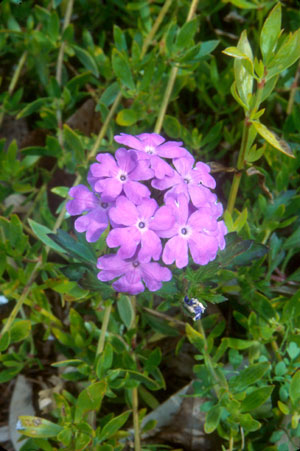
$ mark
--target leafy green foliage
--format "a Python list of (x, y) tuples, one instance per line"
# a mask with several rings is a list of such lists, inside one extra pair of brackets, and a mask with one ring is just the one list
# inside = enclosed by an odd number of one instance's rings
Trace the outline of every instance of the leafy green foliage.
[[(0, 119), (2, 126), (0, 144), (0, 276), (1, 293), (0, 382), (7, 385), (21, 373), (33, 379), (43, 368), (59, 376), (62, 386), (55, 394), (46, 419), (43, 412), (20, 417), (19, 431), (29, 439), (21, 449), (54, 449), (117, 451), (125, 448), (124, 441), (132, 424), (133, 390), (139, 394), (140, 422), (148, 409), (153, 410), (182, 387), (169, 384), (170, 378), (181, 382), (176, 371), (187, 351), (194, 362), (193, 395), (206, 399), (204, 432), (218, 434), (225, 449), (286, 450), (291, 443), (300, 446), (300, 369), (300, 274), (299, 270), (300, 212), (299, 180), (300, 106), (297, 65), (300, 53), (300, 12), (293, 2), (264, 2), (240, 0), (203, 2), (190, 21), (186, 21), (191, 2), (177, 1), (161, 15), (165, 2), (94, 2), (75, 1), (69, 20), (67, 1), (2, 0), (0, 12), (0, 36), (1, 70)], [(189, 265), (184, 271), (173, 267), (173, 279), (155, 293), (144, 292), (134, 300), (125, 294), (117, 295), (111, 287), (97, 278), (96, 258), (106, 253), (106, 231), (97, 243), (87, 244), (83, 234), (73, 233), (73, 222), (65, 216), (64, 205), (71, 184), (83, 183), (97, 152), (114, 152), (118, 146), (113, 141), (114, 134), (153, 132), (173, 68), (178, 71), (162, 123), (162, 135), (172, 140), (180, 140), (200, 160), (210, 164), (225, 211), (224, 218), (227, 226), (226, 247), (215, 260), (204, 266)], [(202, 320), (194, 322), (180, 306), (185, 295), (198, 298), (207, 308)], [(148, 449), (163, 449), (168, 445), (147, 445)], [(155, 422), (150, 421), (143, 431), (153, 428)], [(233, 203), (232, 185), (237, 194)]]

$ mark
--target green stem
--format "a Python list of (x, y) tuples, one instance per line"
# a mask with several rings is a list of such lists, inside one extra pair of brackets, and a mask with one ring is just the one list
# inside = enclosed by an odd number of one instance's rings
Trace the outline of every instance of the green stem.
[[(134, 437), (134, 443), (135, 451), (141, 451), (140, 432), (139, 420), (138, 407), (138, 389), (139, 388), (135, 387), (132, 390), (132, 403), (133, 415)], [(135, 296), (131, 296), (131, 302), (133, 313), (133, 317), (130, 329), (135, 329), (136, 327), (136, 298)], [(133, 341), (135, 341), (136, 336), (135, 334), (132, 338)], [(136, 362), (136, 356), (137, 355), (133, 354), (133, 358), (134, 358)]]
[(218, 399), (219, 399), (220, 389), (222, 388), (228, 391), (228, 387), (226, 382), (224, 385), (224, 383), (217, 374), (214, 368), (214, 364), (210, 355), (207, 351), (208, 345), (206, 338), (206, 335), (201, 320), (198, 320), (197, 323), (198, 329), (202, 336), (203, 337), (204, 345), (203, 353), (204, 359), (205, 364), (209, 371), (214, 381), (214, 390)]
[(238, 171), (234, 175), (231, 187), (228, 200), (227, 211), (232, 214), (236, 200), (237, 195), (242, 174), (241, 170), (243, 169), (245, 164), (244, 160), (248, 141), (250, 124), (248, 122), (248, 118), (245, 118), (243, 126), (243, 132), (241, 145), (238, 158), (237, 167)]
[[(65, 46), (65, 42), (63, 40), (60, 47), (57, 61), (56, 74), (56, 81), (60, 87), (62, 83), (62, 74), (63, 62)], [(62, 120), (62, 113), (61, 108), (59, 103), (58, 103), (56, 112), (56, 116), (58, 128), (58, 140), (61, 147), (63, 147), (63, 143)], [(68, 2), (63, 25), (62, 34), (69, 24), (71, 17), (73, 8), (74, 0), (69, 0)]]
[(9, 330), (13, 322), (20, 310), (31, 288), (31, 286), (34, 281), (42, 262), (40, 259), (35, 266), (31, 276), (28, 282), (24, 288), (22, 293), (16, 304), (5, 323), (1, 333), (1, 337), (3, 334)]
[(153, 26), (148, 34), (145, 39), (142, 49), (140, 58), (142, 59), (146, 53), (148, 48), (151, 43), (151, 42), (163, 19), (171, 5), (173, 0), (166, 0), (166, 1), (161, 9), (159, 14)]
[[(178, 66), (173, 66), (170, 75), (162, 103), (158, 116), (155, 126), (154, 131), (156, 133), (160, 133), (163, 123), (164, 118), (170, 98), (175, 82), (178, 71)], [(193, 0), (191, 4), (186, 22), (189, 22), (192, 18), (194, 14), (197, 7), (198, 1), (199, 0)]]
[[(21, 57), (18, 62), (18, 64), (15, 71), (11, 81), (8, 88), (8, 93), (9, 97), (11, 96), (14, 90), (21, 72), (26, 60), (28, 53), (27, 51), (24, 51)], [(1, 126), (3, 119), (4, 115), (4, 111), (3, 111), (1, 112), (0, 113), (0, 126)]]
[(112, 303), (113, 302), (109, 301), (105, 304), (105, 307), (103, 319), (100, 336), (99, 339), (96, 353), (96, 357), (102, 353), (104, 348), (106, 332), (107, 332), (108, 325), (110, 317), (110, 315), (112, 307)]

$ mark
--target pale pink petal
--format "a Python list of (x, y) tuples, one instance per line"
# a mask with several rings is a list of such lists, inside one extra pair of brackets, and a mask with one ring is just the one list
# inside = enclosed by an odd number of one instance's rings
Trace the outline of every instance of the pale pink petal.
[(127, 183), (123, 185), (123, 188), (125, 193), (128, 198), (129, 199), (137, 205), (141, 203), (143, 198), (147, 198), (150, 197), (151, 193), (149, 189), (144, 185), (138, 182), (132, 181), (128, 181)]
[(174, 165), (179, 174), (181, 174), (183, 177), (188, 174), (192, 169), (194, 161), (194, 159), (189, 158), (191, 157), (185, 158), (186, 157), (182, 158), (174, 159), (173, 162)]
[(118, 163), (118, 167), (128, 174), (136, 168), (137, 164), (137, 158), (135, 153), (128, 150), (124, 148), (121, 148), (116, 151), (116, 158)]
[(216, 240), (216, 237), (207, 235), (203, 233), (195, 233), (189, 240), (189, 246), (192, 257), (195, 263), (202, 265), (206, 265), (209, 261), (213, 260), (216, 256), (218, 248), (218, 240)]
[(172, 208), (167, 206), (162, 206), (156, 211), (154, 216), (149, 225), (151, 229), (156, 231), (169, 229), (174, 225), (175, 219)]
[(162, 247), (160, 238), (158, 237), (156, 233), (150, 230), (147, 230), (147, 231), (141, 234), (141, 249), (139, 252), (138, 257), (139, 261), (144, 262), (148, 262), (151, 260), (151, 256), (155, 261), (159, 259), (161, 255)]
[(106, 241), (108, 246), (112, 248), (120, 246), (118, 254), (121, 258), (129, 258), (133, 256), (136, 250), (136, 248), (140, 240), (140, 234), (136, 227), (126, 227), (124, 228), (116, 228), (110, 231), (107, 237)]
[(144, 146), (138, 138), (131, 135), (123, 133), (119, 134), (121, 135), (116, 135), (114, 138), (115, 141), (128, 147), (133, 148), (131, 149), (143, 150)]
[(166, 176), (172, 176), (174, 172), (174, 169), (165, 161), (161, 158), (155, 155), (150, 158), (151, 167), (154, 171), (155, 177), (159, 178), (157, 179), (162, 179)]
[(138, 213), (135, 205), (128, 199), (124, 196), (119, 196), (116, 201), (116, 207), (112, 207), (109, 211), (109, 216), (112, 221), (117, 224), (121, 224), (127, 226), (135, 224), (138, 218)]
[(95, 191), (101, 193), (101, 195), (102, 199), (107, 200), (112, 200), (116, 199), (119, 194), (121, 193), (123, 185), (122, 184), (119, 180), (110, 178), (104, 178), (106, 179), (101, 179), (96, 182), (95, 185)]
[(157, 202), (153, 199), (149, 199), (145, 198), (142, 201), (142, 203), (136, 207), (138, 212), (138, 217), (142, 219), (149, 219), (153, 216), (155, 211), (157, 210), (158, 206)]
[(175, 236), (167, 241), (164, 248), (162, 259), (165, 264), (171, 264), (175, 261), (177, 267), (180, 268), (187, 266), (188, 262), (188, 249), (187, 240), (182, 238), (179, 236)]
[(149, 133), (138, 134), (137, 136), (142, 142), (144, 146), (151, 146), (156, 147), (163, 143), (165, 140), (163, 137), (155, 133), (147, 134)]

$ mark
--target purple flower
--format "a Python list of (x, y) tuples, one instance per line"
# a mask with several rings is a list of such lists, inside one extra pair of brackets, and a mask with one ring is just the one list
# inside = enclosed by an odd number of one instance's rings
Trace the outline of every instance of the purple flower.
[(151, 168), (153, 169), (156, 177), (160, 179), (167, 175), (172, 176), (173, 170), (169, 164), (161, 158), (177, 158), (191, 155), (186, 149), (182, 147), (182, 142), (177, 142), (173, 141), (163, 142), (166, 140), (161, 136), (154, 133), (151, 134), (145, 133), (135, 136), (122, 133), (114, 137), (115, 141), (127, 146), (132, 150), (136, 151), (139, 160), (149, 160)]
[(154, 179), (152, 182), (152, 186), (157, 189), (163, 190), (171, 188), (165, 195), (165, 198), (172, 194), (184, 193), (188, 199), (191, 199), (192, 203), (197, 207), (203, 206), (204, 204), (216, 202), (216, 195), (211, 192), (209, 188), (214, 189), (216, 184), (214, 178), (209, 174), (210, 170), (209, 166), (201, 162), (196, 163), (195, 167), (193, 169), (194, 159), (190, 158), (179, 158), (172, 161), (177, 171), (174, 170), (172, 176), (161, 179)]
[(93, 242), (98, 240), (100, 236), (107, 227), (108, 225), (108, 211), (112, 204), (103, 201), (92, 192), (84, 185), (79, 185), (69, 189), (69, 195), (74, 198), (66, 203), (66, 211), (71, 215), (80, 215), (83, 213), (87, 213), (75, 220), (75, 228), (78, 233), (86, 232), (86, 240), (89, 242)]
[(116, 161), (110, 153), (98, 154), (96, 158), (100, 164), (96, 163), (92, 164), (88, 176), (88, 181), (96, 192), (101, 193), (101, 197), (106, 200), (115, 200), (123, 191), (128, 198), (137, 204), (141, 202), (142, 198), (146, 197), (150, 197), (150, 191), (146, 186), (138, 182), (138, 180), (147, 180), (153, 177), (153, 172), (146, 161), (138, 161), (134, 152), (129, 152), (125, 149), (121, 148), (116, 151)]
[(201, 207), (190, 215), (189, 202), (183, 193), (176, 196), (169, 196), (166, 200), (166, 204), (172, 208), (176, 221), (171, 229), (164, 231), (158, 231), (159, 237), (170, 238), (165, 245), (162, 256), (162, 259), (165, 264), (171, 264), (175, 261), (177, 267), (180, 268), (187, 266), (189, 257), (188, 256), (189, 250), (195, 263), (200, 265), (204, 265), (215, 258), (219, 247), (222, 249), (225, 245), (224, 235), (227, 231), (225, 225), (217, 222), (216, 218), (212, 215), (209, 207)]
[(121, 226), (110, 231), (107, 238), (107, 245), (110, 247), (120, 247), (118, 254), (121, 258), (127, 258), (132, 257), (135, 253), (139, 243), (141, 246), (138, 257), (140, 261), (150, 261), (152, 257), (155, 261), (160, 258), (162, 250), (162, 244), (157, 232), (167, 230), (173, 225), (174, 221), (171, 208), (166, 206), (158, 207), (157, 202), (153, 199), (144, 198), (141, 204), (137, 206), (124, 196), (120, 196), (116, 201), (116, 207), (112, 208), (109, 215), (111, 220), (116, 224)]
[(98, 278), (102, 281), (107, 281), (119, 277), (119, 279), (112, 284), (114, 289), (119, 292), (126, 292), (132, 295), (135, 295), (145, 290), (144, 283), (150, 291), (156, 291), (160, 289), (163, 281), (169, 281), (172, 277), (171, 271), (167, 268), (161, 266), (155, 262), (140, 262), (135, 256), (126, 260), (121, 259), (119, 255), (106, 255), (98, 259), (97, 267), (102, 270), (98, 275)]

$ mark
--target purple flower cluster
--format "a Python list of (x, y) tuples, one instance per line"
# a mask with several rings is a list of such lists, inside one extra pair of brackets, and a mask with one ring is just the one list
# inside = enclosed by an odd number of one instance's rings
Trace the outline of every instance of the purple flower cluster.
[[(115, 280), (112, 285), (116, 291), (138, 294), (147, 287), (150, 291), (156, 291), (161, 288), (163, 281), (169, 281), (172, 276), (171, 270), (156, 262), (160, 260), (167, 265), (175, 263), (179, 269), (188, 265), (190, 254), (194, 262), (202, 266), (215, 258), (218, 250), (225, 247), (224, 236), (227, 232), (224, 222), (217, 219), (223, 214), (223, 209), (216, 196), (211, 190), (215, 188), (215, 180), (210, 174), (210, 167), (200, 161), (196, 163), (192, 155), (183, 147), (181, 142), (166, 141), (159, 134), (142, 134), (135, 136), (122, 133), (115, 137), (115, 141), (125, 146), (116, 151), (115, 157), (108, 153), (97, 154), (97, 163), (92, 164), (87, 177), (91, 190), (84, 185), (79, 185), (70, 189), (69, 194), (72, 198), (65, 207), (70, 215), (81, 215), (75, 222), (75, 229), (79, 232), (85, 232), (87, 241), (92, 242), (97, 241), (109, 224), (110, 228), (106, 241), (109, 248), (118, 248), (116, 253), (103, 256), (98, 259), (97, 267), (101, 270), (97, 277), (102, 281)], [(153, 196), (163, 190), (164, 205), (159, 205)], [(172, 164), (165, 159), (172, 160)]]

